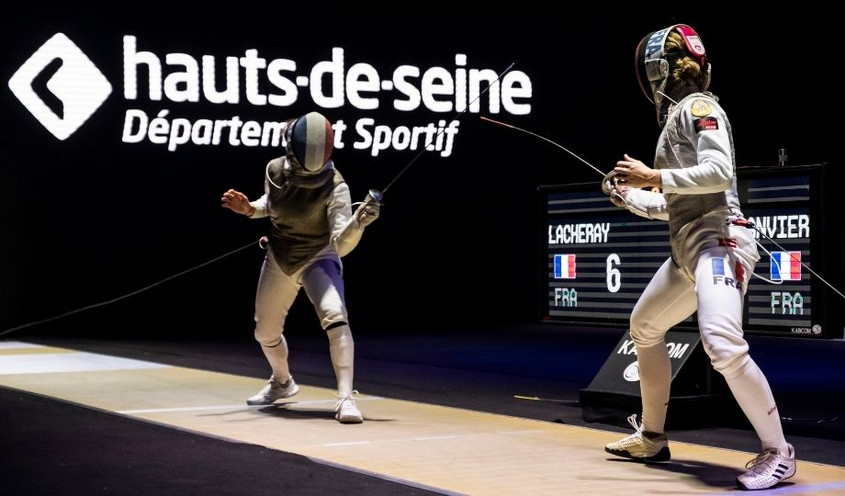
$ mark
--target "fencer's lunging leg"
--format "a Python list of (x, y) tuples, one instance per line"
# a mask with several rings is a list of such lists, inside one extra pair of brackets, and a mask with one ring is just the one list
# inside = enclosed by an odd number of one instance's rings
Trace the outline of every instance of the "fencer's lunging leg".
[(329, 341), (331, 361), (336, 375), (338, 390), (338, 397), (343, 398), (347, 398), (352, 394), (353, 388), (354, 364), (354, 341), (348, 324), (343, 324), (326, 330)]

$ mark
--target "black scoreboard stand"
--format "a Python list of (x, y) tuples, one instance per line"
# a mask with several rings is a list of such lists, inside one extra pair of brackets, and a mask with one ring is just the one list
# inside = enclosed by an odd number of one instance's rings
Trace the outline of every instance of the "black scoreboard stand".
[[(670, 330), (665, 337), (672, 363), (672, 382), (666, 424), (668, 430), (714, 427), (735, 416), (738, 408), (722, 376), (712, 368), (709, 358), (703, 349), (700, 334), (697, 330)], [(632, 414), (641, 414), (640, 384), (635, 346), (627, 329), (597, 374), (586, 388), (579, 391), (583, 419), (587, 422), (597, 422), (625, 427), (630, 427), (626, 419)]]

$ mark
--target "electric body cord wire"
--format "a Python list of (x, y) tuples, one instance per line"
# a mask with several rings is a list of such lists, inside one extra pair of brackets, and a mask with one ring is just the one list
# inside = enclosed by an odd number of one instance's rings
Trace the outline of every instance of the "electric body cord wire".
[[(172, 275), (139, 289), (115, 298), (98, 303), (79, 308), (48, 318), (19, 325), (0, 332), (0, 337), (22, 329), (50, 322), (84, 311), (111, 304), (138, 294), (153, 288), (171, 280), (199, 269), (203, 267), (251, 247), (254, 242), (250, 243), (241, 247), (207, 261), (188, 269)], [(261, 245), (263, 239), (258, 244), (263, 248), (265, 247)]]

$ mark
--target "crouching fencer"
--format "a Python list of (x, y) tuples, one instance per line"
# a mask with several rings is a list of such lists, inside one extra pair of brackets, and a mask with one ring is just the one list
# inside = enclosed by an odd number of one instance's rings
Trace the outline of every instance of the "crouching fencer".
[(320, 324), (327, 334), (331, 359), (337, 382), (336, 419), (342, 423), (362, 423), (363, 417), (353, 396), (354, 344), (345, 301), (342, 258), (357, 246), (366, 227), (379, 217), (381, 203), (381, 193), (372, 189), (354, 211), (349, 187), (331, 159), (334, 137), (331, 122), (318, 112), (311, 112), (287, 122), (284, 154), (269, 161), (265, 168), (264, 195), (252, 202), (243, 192), (230, 189), (222, 194), (222, 206), (252, 219), (270, 217), (270, 233), (266, 238), (267, 252), (260, 272), (255, 299), (255, 337), (270, 365), (271, 375), (266, 385), (246, 402), (250, 405), (268, 405), (279, 399), (291, 397), (300, 391), (289, 370), (288, 360), (289, 350), (283, 331), (287, 315), (299, 291), (303, 287), (318, 316)]
[(753, 232), (747, 227), (737, 194), (735, 157), (730, 123), (716, 96), (707, 90), (710, 80), (710, 66), (701, 39), (690, 26), (679, 24), (646, 35), (637, 48), (637, 74), (646, 97), (656, 106), (658, 123), (661, 129), (652, 168), (626, 154), (606, 177), (601, 187), (614, 204), (645, 218), (668, 221), (671, 255), (653, 276), (634, 307), (630, 320), (630, 335), (636, 346), (642, 404), (641, 421), (637, 422), (635, 413), (628, 420), (637, 432), (605, 447), (607, 453), (646, 462), (668, 461), (671, 455), (664, 427), (669, 403), (672, 372), (665, 337), (669, 329), (696, 313), (703, 346), (713, 366), (722, 376), (761, 442), (761, 453), (746, 464), (746, 471), (737, 477), (737, 485), (746, 490), (766, 489), (796, 474), (794, 447), (785, 440), (779, 412), (768, 381), (751, 356), (742, 326), (743, 305), (749, 277), (760, 257)]

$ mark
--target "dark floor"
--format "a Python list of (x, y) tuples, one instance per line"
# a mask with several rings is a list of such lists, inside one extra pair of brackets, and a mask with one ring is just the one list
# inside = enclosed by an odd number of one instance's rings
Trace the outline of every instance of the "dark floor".
[[(213, 488), (214, 494), (332, 494), (432, 494), (438, 491), (383, 479), (376, 474), (355, 473), (294, 455), (171, 430), (71, 404), (0, 388), (0, 440), (0, 479), (11, 494), (184, 494)], [(585, 411), (606, 406), (585, 403), (582, 396), (625, 330), (544, 324), (499, 328), (464, 330), (439, 329), (417, 334), (356, 335), (356, 389), (363, 393), (627, 433), (632, 430), (619, 420), (629, 412), (609, 407), (608, 422), (586, 422)], [(750, 336), (751, 354), (767, 375), (776, 397), (787, 437), (803, 460), (845, 466), (845, 341)], [(25, 336), (12, 339), (254, 377), (258, 390), (270, 372), (252, 336), (234, 340), (60, 338), (51, 336)], [(670, 439), (752, 452), (759, 451), (759, 443), (730, 397), (718, 393), (706, 399), (707, 408), (686, 408), (687, 398), (672, 399), (669, 415), (684, 415), (684, 428), (670, 429)], [(335, 388), (325, 337), (318, 332), (288, 333), (291, 369), (300, 384)]]

